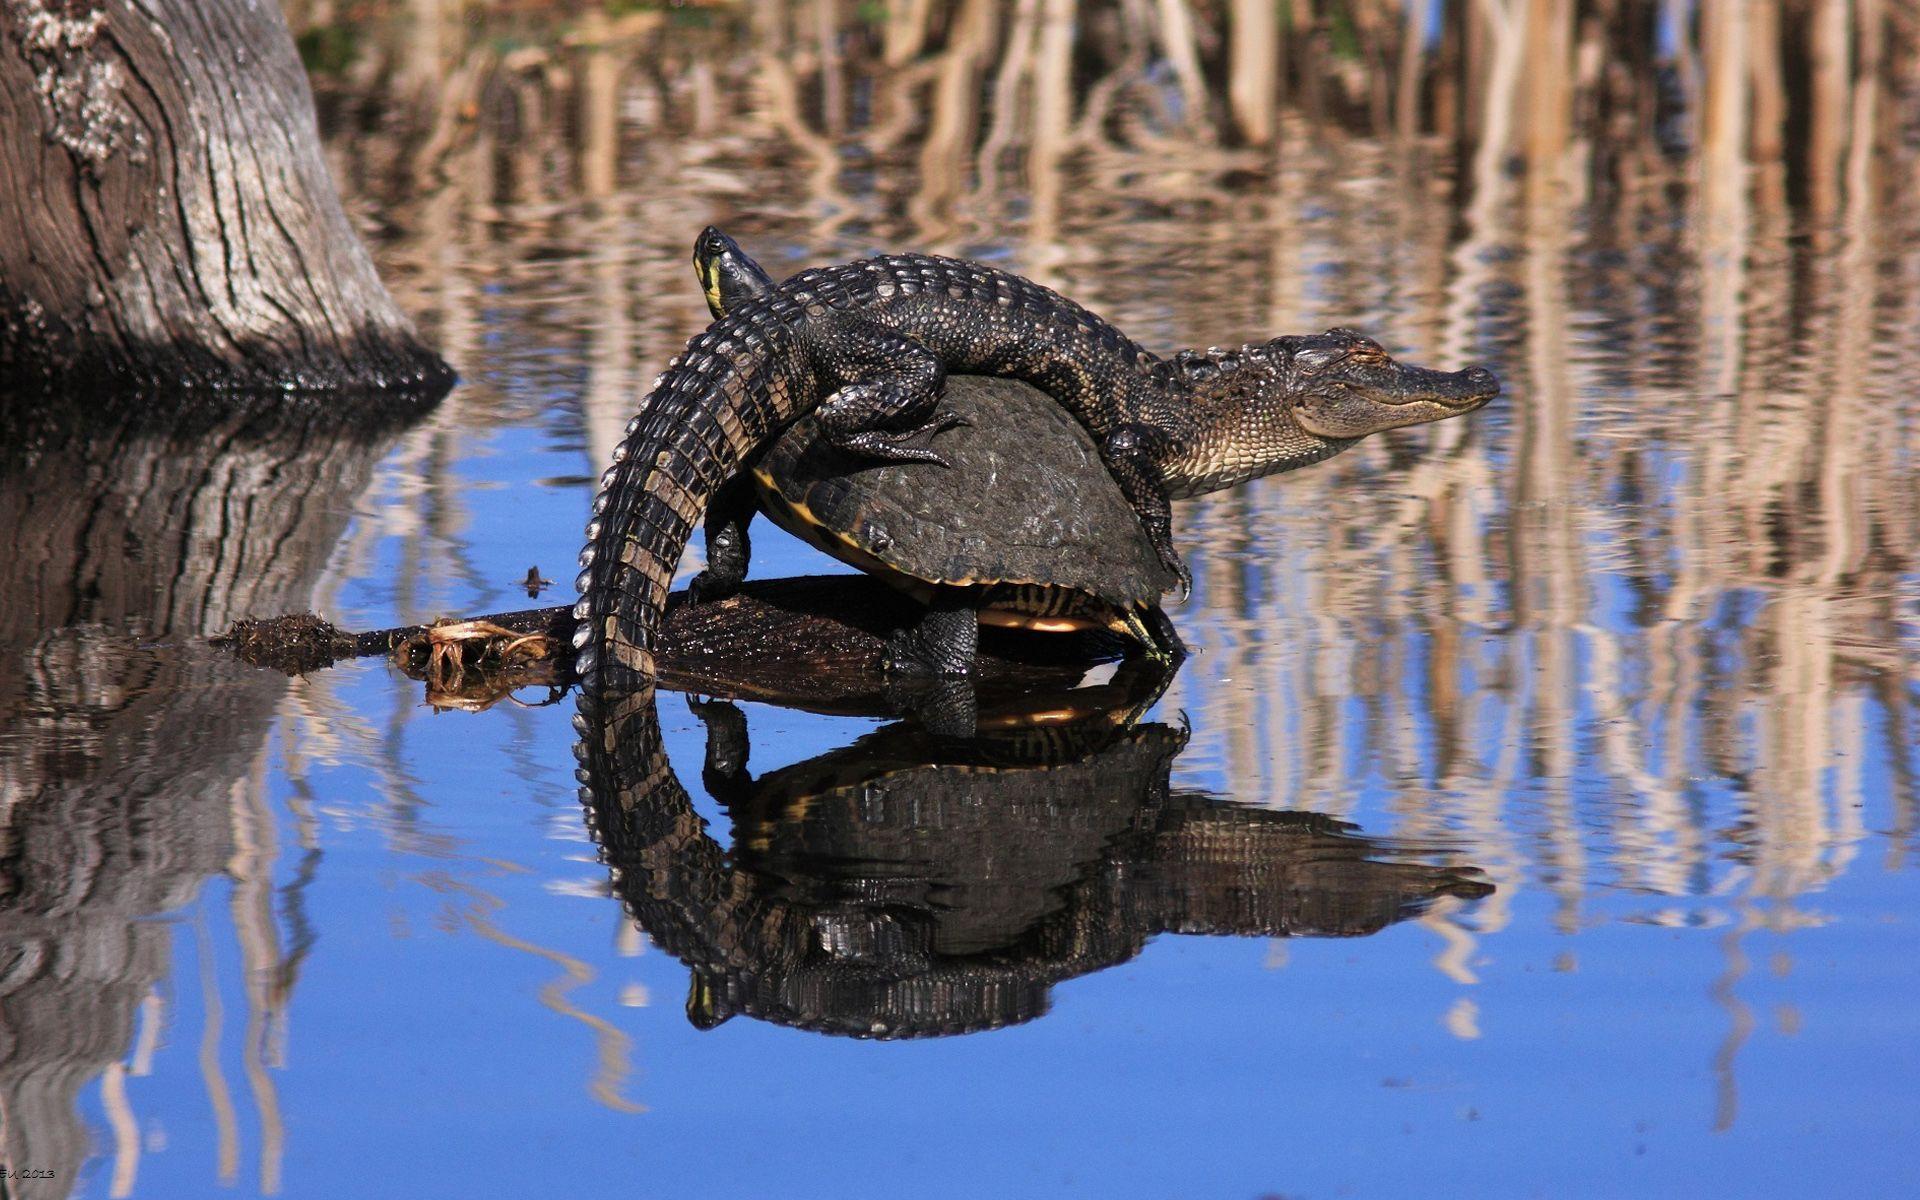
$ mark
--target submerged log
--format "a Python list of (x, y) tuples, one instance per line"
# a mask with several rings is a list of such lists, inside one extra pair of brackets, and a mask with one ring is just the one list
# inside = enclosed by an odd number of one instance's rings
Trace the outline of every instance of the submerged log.
[(452, 373), (419, 339), (383, 286), (345, 215), (319, 149), (311, 93), (278, 4), (241, 0), (18, 0), (0, 9), (0, 197), (0, 386), (9, 389), (83, 386), (129, 390), (413, 388), (444, 384)]
[[(919, 619), (924, 610), (914, 601), (872, 576), (810, 576), (754, 582), (727, 600), (709, 604), (686, 604), (682, 595), (669, 603), (657, 658), (661, 686), (669, 690), (766, 701), (833, 711), (889, 711), (895, 707), (884, 666), (889, 635)], [(1071, 686), (1093, 664), (1118, 657), (1124, 647), (1118, 638), (1103, 634), (1041, 634), (982, 627), (974, 681), (983, 697), (1037, 687)]]
[[(728, 699), (751, 699), (828, 712), (892, 712), (900, 707), (898, 684), (890, 684), (883, 666), (889, 635), (919, 616), (917, 603), (871, 576), (843, 575), (752, 581), (727, 601), (689, 605), (683, 591), (670, 598), (657, 655), (660, 688)], [(272, 619), (240, 621), (215, 640), (246, 661), (298, 675), (350, 658), (391, 653), (409, 674), (438, 683), (429, 661), (435, 630), (453, 629), (455, 624), (420, 625), (351, 634), (305, 613)], [(472, 691), (428, 696), (436, 702), (469, 702), (532, 683), (570, 683), (571, 637), (576, 626), (569, 605), (468, 617), (457, 626), (491, 625), (497, 630), (491, 641), (465, 638)], [(1125, 648), (1118, 638), (1101, 633), (1039, 634), (983, 627), (974, 683), (983, 698), (1036, 688), (1071, 686), (1093, 665), (1116, 658)], [(493, 672), (488, 656), (529, 635), (539, 638), (547, 652), (536, 661), (524, 656), (511, 671)]]

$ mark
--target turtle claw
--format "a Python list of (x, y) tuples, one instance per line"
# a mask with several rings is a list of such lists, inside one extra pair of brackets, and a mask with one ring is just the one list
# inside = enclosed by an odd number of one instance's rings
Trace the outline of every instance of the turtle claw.
[(688, 601), (696, 606), (727, 599), (738, 591), (741, 580), (716, 577), (715, 573), (710, 569), (701, 571), (688, 581), (686, 589)]

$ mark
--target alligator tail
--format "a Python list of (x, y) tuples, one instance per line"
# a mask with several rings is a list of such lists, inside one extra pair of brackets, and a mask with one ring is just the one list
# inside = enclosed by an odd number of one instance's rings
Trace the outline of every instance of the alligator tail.
[(575, 670), (585, 694), (634, 692), (651, 687), (655, 675), (655, 651), (671, 583), (680, 558), (713, 493), (736, 473), (746, 455), (777, 428), (774, 397), (768, 395), (759, 371), (741, 371), (728, 351), (734, 347), (718, 326), (693, 341), (656, 384), (616, 450), (596, 496), (576, 585), (582, 595), (575, 608)]
[(668, 760), (653, 695), (613, 697), (577, 719), (575, 755), (581, 766), (579, 795), (589, 828), (612, 875), (614, 890), (629, 912), (661, 947), (698, 970), (739, 970), (750, 963), (750, 936), (743, 925), (750, 893), (746, 880), (728, 864), (726, 850), (712, 839)]

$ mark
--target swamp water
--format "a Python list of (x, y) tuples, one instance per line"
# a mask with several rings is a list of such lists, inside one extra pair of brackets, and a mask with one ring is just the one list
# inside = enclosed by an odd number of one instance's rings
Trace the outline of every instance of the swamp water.
[[(1025, 77), (970, 53), (971, 26), (934, 53), (927, 123), (895, 123), (874, 63), (821, 62), (778, 42), (651, 26), (497, 56), (475, 35), (421, 100), (406, 44), (374, 41), (358, 60), (398, 64), (380, 84), (320, 79), (331, 157), (396, 289), (465, 381), (418, 421), (323, 411), (33, 417), (9, 443), (0, 508), (18, 538), (0, 625), (0, 1120), (20, 1196), (412, 1196), (700, 1191), (743, 1196), (1899, 1195), (1920, 1186), (1909, 1143), (1920, 1119), (1920, 867), (1915, 847), (1920, 734), (1920, 247), (1911, 152), (1837, 162), (1839, 184), (1736, 161), (1752, 188), (1693, 186), (1708, 154), (1579, 139), (1458, 154), (1328, 123), (1284, 128), (1278, 156), (1158, 128), (1146, 81), (1071, 96), (1121, 113), (1091, 130), (1050, 116), (1042, 29), (1031, 104), (950, 105)], [(1493, 367), (1507, 394), (1469, 419), (1372, 439), (1330, 463), (1185, 504), (1177, 519), (1196, 589), (1172, 614), (1197, 653), (1130, 726), (1128, 674), (1094, 673), (1077, 723), (945, 747), (877, 720), (666, 696), (623, 726), (621, 760), (592, 765), (606, 795), (634, 801), (614, 862), (668, 864), (654, 896), (631, 866), (612, 883), (577, 794), (571, 700), (436, 714), (395, 670), (366, 660), (290, 681), (238, 666), (195, 641), (237, 619), (310, 607), (355, 630), (526, 606), (529, 565), (568, 587), (593, 481), (650, 377), (705, 319), (686, 253), (716, 219), (775, 271), (900, 246), (980, 257), (1059, 287), (1159, 350), (1354, 324), (1413, 362)], [(760, 522), (756, 577), (836, 569)], [(1540, 189), (1509, 168), (1521, 148), (1601, 183)]]

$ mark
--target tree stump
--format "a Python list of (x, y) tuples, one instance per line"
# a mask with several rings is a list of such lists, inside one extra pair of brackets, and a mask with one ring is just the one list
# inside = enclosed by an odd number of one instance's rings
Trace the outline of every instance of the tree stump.
[(278, 5), (254, 0), (13, 0), (0, 11), (0, 207), (0, 389), (88, 388), (148, 391), (418, 389), (445, 386), (452, 373), (420, 340), (384, 288), (343, 210), (320, 152), (309, 84)]

